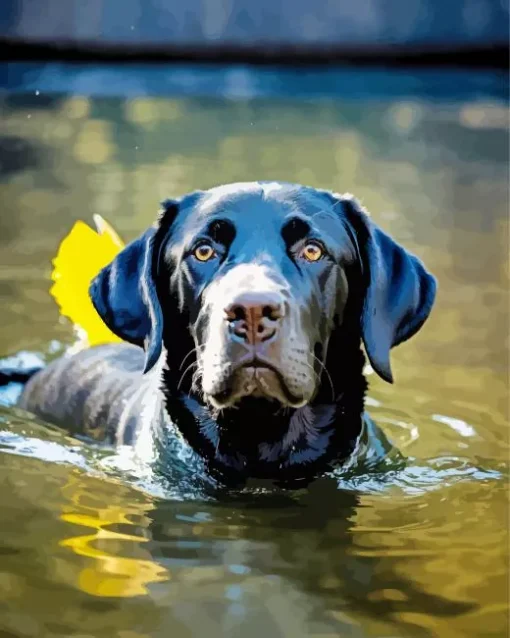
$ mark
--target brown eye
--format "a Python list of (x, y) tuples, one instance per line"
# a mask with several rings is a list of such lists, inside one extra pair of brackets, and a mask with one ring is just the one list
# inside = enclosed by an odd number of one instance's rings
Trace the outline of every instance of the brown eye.
[(319, 260), (323, 257), (324, 252), (321, 246), (316, 242), (308, 242), (304, 247), (301, 252), (300, 256), (310, 262), (314, 262)]
[(194, 249), (193, 253), (195, 258), (200, 261), (204, 262), (208, 261), (215, 256), (215, 252), (212, 246), (206, 243), (202, 243)]

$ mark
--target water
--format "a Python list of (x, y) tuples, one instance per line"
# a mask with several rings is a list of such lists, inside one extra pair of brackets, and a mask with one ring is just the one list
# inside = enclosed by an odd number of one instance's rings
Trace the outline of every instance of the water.
[(240, 492), (221, 491), (178, 467), (173, 476), (161, 477), (134, 465), (128, 450), (114, 452), (72, 437), (12, 407), (16, 387), (0, 394), (0, 636), (140, 638), (171, 636), (284, 637), (504, 636), (508, 634), (508, 195), (508, 116), (499, 79), (490, 75), (471, 83), (467, 75), (451, 76), (434, 75), (434, 98), (426, 98), (431, 75), (405, 80), (401, 93), (398, 74), (388, 76), (389, 95), (368, 91), (370, 76), (358, 76), (356, 100), (333, 92), (342, 84), (338, 78), (317, 96), (307, 79), (296, 94), (274, 73), (275, 95), (263, 90), (219, 91), (135, 97), (133, 79), (124, 69), (103, 90), (78, 71), (17, 75), (9, 84), (2, 73), (0, 141), (1, 357), (26, 352), (49, 361), (73, 343), (73, 333), (48, 294), (51, 257), (75, 220), (103, 214), (127, 241), (153, 222), (160, 199), (229, 181), (276, 178), (356, 193), (382, 227), (420, 256), (439, 279), (439, 296), (430, 320), (418, 335), (392, 353), (396, 385), (389, 386), (371, 374), (367, 408), (397, 449), (383, 464), (368, 460), (292, 494), (255, 484)]

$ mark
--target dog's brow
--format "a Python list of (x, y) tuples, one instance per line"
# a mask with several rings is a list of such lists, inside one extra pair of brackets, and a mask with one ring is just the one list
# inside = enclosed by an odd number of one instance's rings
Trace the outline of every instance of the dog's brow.
[(210, 221), (207, 226), (206, 233), (215, 241), (224, 245), (230, 245), (236, 236), (236, 230), (234, 224), (229, 220), (218, 218)]
[(294, 244), (305, 237), (310, 231), (310, 225), (307, 220), (297, 216), (293, 216), (287, 220), (282, 229), (281, 233), (284, 240), (288, 245)]

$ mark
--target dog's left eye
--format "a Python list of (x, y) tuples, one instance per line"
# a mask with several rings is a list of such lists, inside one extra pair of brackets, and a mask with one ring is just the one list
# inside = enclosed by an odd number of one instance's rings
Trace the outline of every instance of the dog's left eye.
[(314, 262), (320, 260), (324, 254), (324, 250), (318, 242), (310, 241), (305, 244), (300, 253), (300, 256), (306, 260), (310, 262)]
[(204, 242), (195, 247), (193, 254), (196, 259), (202, 262), (208, 261), (214, 257), (216, 253), (213, 247), (209, 243)]

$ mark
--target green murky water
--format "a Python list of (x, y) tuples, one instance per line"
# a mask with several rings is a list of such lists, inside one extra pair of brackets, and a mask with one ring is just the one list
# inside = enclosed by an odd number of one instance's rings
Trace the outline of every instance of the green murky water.
[(508, 179), (508, 116), (504, 102), (494, 98), (443, 100), (384, 98), (355, 100), (321, 99), (108, 98), (4, 91), (0, 98), (0, 295), (2, 302), (1, 357), (28, 350), (48, 360), (73, 343), (73, 335), (48, 293), (51, 257), (74, 221), (102, 214), (129, 240), (153, 222), (160, 199), (223, 182), (258, 179), (284, 179), (357, 194), (382, 227), (420, 256), (439, 279), (439, 295), (431, 319), (417, 336), (394, 351), (395, 386), (389, 386), (371, 374), (367, 409), (409, 462), (381, 473), (356, 473), (318, 482), (299, 494), (250, 492), (209, 501), (193, 491), (193, 486), (164, 484), (132, 474), (113, 453), (76, 440), (12, 408), (13, 388), (1, 393), (0, 422), (0, 635), (68, 638), (223, 637), (325, 637), (506, 636), (508, 632)]

